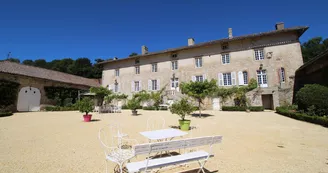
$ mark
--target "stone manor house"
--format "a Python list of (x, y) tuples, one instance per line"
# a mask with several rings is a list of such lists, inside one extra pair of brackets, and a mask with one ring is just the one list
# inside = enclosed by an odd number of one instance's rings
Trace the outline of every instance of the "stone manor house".
[[(227, 38), (196, 44), (194, 38), (189, 38), (187, 46), (179, 47), (156, 52), (149, 52), (147, 46), (142, 46), (142, 54), (126, 58), (109, 60), (102, 62), (104, 67), (102, 81), (102, 85), (114, 91), (130, 95), (141, 90), (154, 91), (159, 90), (165, 86), (166, 97), (164, 102), (169, 102), (178, 99), (182, 96), (179, 89), (179, 83), (187, 81), (200, 81), (214, 79), (218, 80), (218, 86), (226, 87), (247, 85), (251, 78), (256, 79), (259, 85), (259, 88), (246, 94), (253, 106), (258, 106), (262, 105), (267, 109), (273, 109), (283, 103), (291, 103), (292, 99), (295, 72), (303, 63), (299, 37), (309, 28), (305, 26), (285, 28), (283, 23), (277, 23), (273, 31), (259, 33), (240, 36), (233, 36), (231, 27), (228, 30), (228, 38)], [(211, 98), (206, 100), (205, 104), (206, 108), (210, 109), (219, 110), (221, 106), (220, 98)], [(232, 100), (228, 100), (223, 104), (228, 105), (235, 104)]]

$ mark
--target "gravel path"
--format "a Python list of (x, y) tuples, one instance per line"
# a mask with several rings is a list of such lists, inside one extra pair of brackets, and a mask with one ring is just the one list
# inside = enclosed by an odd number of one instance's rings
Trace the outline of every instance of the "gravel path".
[[(176, 126), (178, 122), (178, 116), (172, 115), (167, 111), (141, 111), (139, 116), (131, 116), (130, 111), (114, 114), (94, 114), (93, 119), (98, 120), (88, 123), (82, 122), (82, 114), (78, 112), (47, 112), (17, 113), (12, 116), (0, 118), (0, 173), (53, 173), (57, 172), (70, 173), (92, 173), (105, 172), (104, 153), (97, 138), (98, 129), (113, 121), (119, 122), (124, 130), (129, 136), (142, 142), (147, 141), (138, 132), (146, 130), (146, 121), (148, 117), (161, 115), (165, 118), (167, 126)], [(205, 118), (187, 117), (192, 120), (192, 126), (197, 125), (198, 129), (193, 130), (192, 136), (223, 135), (223, 143), (215, 146), (215, 155), (205, 167), (210, 171), (217, 171), (223, 173), (328, 173), (328, 129), (320, 126), (298, 121), (270, 112), (253, 113), (237, 112), (225, 112), (205, 111), (204, 113), (212, 115)], [(183, 172), (197, 167), (196, 163), (186, 167), (173, 168), (160, 172)], [(114, 164), (110, 164), (110, 172), (113, 172)]]

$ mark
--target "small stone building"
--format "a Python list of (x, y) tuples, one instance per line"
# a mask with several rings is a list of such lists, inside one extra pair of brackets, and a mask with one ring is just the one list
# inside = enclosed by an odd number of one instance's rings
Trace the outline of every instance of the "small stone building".
[(44, 87), (50, 86), (55, 87), (60, 87), (75, 88), (81, 90), (87, 90), (91, 87), (96, 87), (100, 86), (100, 81), (96, 79), (91, 79), (82, 77), (60, 72), (37, 67), (32, 66), (24, 65), (17, 63), (6, 61), (2, 61), (0, 64), (0, 80), (12, 81), (20, 84), (18, 89), (17, 100), (15, 105), (13, 105), (13, 111), (39, 111), (41, 105), (53, 105), (55, 104), (54, 100), (47, 98)]

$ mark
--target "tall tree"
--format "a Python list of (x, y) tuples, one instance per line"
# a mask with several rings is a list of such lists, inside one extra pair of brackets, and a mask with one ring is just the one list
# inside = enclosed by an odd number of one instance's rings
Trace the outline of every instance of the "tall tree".
[(194, 83), (193, 81), (187, 82), (183, 82), (180, 84), (181, 92), (195, 99), (198, 103), (199, 112), (199, 116), (201, 116), (201, 105), (203, 104), (203, 100), (207, 97), (209, 97), (213, 95), (213, 94), (217, 89), (217, 81), (213, 79), (210, 81), (206, 80), (202, 82), (195, 81)]
[(48, 62), (47, 64), (46, 60), (42, 59), (38, 59), (34, 61), (34, 66), (44, 68), (48, 68)]
[(23, 61), (22, 64), (26, 65), (30, 65), (33, 66), (34, 64), (33, 60), (27, 59)]
[(324, 40), (323, 39), (322, 37), (315, 37), (303, 43), (301, 47), (302, 49), (303, 62), (305, 63), (306, 62), (318, 55), (322, 53), (324, 50), (328, 49), (328, 38)]
[(65, 59), (57, 60), (53, 60), (53, 61), (49, 63), (51, 67), (52, 70), (60, 71), (66, 73), (73, 73), (70, 71), (70, 67), (74, 64), (74, 60), (73, 60), (70, 58), (63, 58)]
[(130, 57), (138, 55), (138, 54), (139, 53), (133, 52), (128, 56)]
[(7, 58), (6, 60), (11, 62), (20, 63), (20, 60), (16, 58)]
[(72, 74), (81, 76), (90, 78), (91, 76), (92, 78), (92, 65), (89, 59), (87, 58), (80, 58), (76, 59), (74, 63), (70, 68), (70, 69), (72, 73)]
[(93, 66), (93, 73), (92, 78), (102, 78), (102, 74), (103, 66), (102, 64), (97, 64), (104, 61), (103, 59), (97, 58), (99, 59), (95, 59), (95, 64)]

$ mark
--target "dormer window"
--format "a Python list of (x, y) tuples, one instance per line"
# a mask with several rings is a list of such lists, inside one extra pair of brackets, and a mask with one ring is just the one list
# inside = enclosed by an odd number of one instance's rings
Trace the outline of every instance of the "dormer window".
[(139, 58), (135, 59), (135, 64), (139, 64), (140, 62)]
[(221, 45), (221, 49), (224, 50), (230, 49), (229, 48), (229, 44), (227, 43), (222, 43)]
[(174, 53), (172, 54), (171, 55), (172, 58), (177, 58), (178, 54), (177, 56), (177, 53)]

